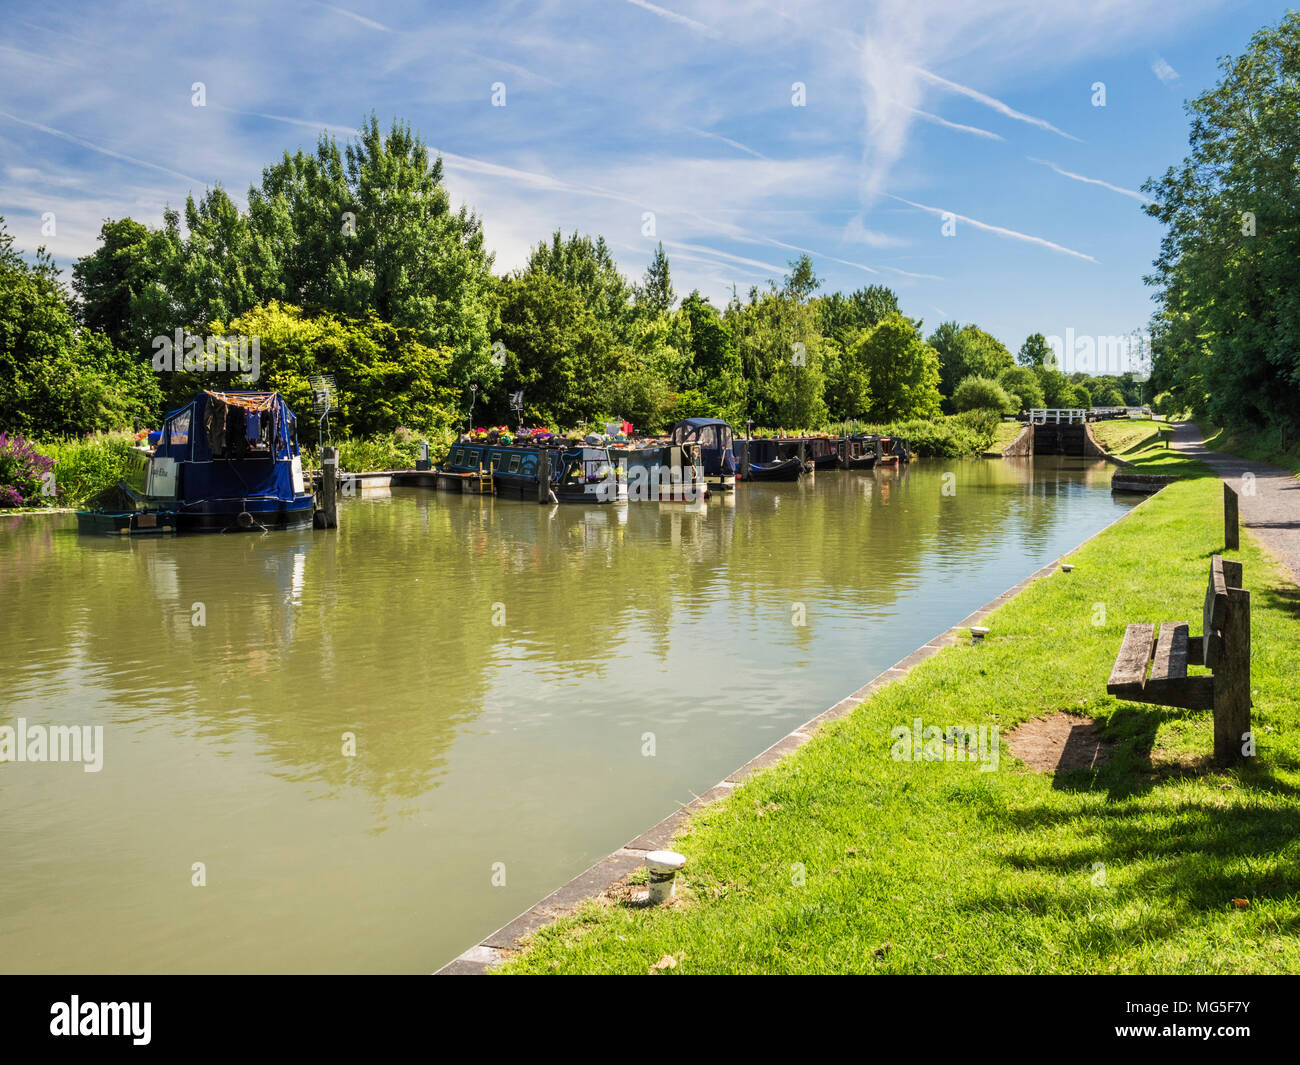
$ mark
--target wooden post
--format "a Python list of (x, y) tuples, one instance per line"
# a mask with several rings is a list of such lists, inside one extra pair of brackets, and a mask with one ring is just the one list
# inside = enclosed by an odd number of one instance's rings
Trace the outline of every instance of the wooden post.
[(849, 441), (845, 438), (841, 438), (838, 443), (838, 464), (840, 469), (847, 469), (849, 466)]
[(1228, 585), (1228, 612), (1223, 631), (1223, 647), (1220, 661), (1214, 671), (1214, 739), (1215, 761), (1221, 765), (1233, 765), (1243, 760), (1244, 735), (1250, 731), (1251, 688), (1250, 671), (1250, 592), (1241, 588), (1240, 563), (1235, 565), (1235, 575), (1229, 568), (1234, 564), (1226, 561), (1224, 567)]
[(550, 453), (548, 448), (543, 447), (539, 449), (538, 474), (538, 504), (544, 504), (549, 501), (550, 483)]
[(745, 439), (740, 442), (741, 455), (740, 456), (740, 470), (742, 480), (747, 480), (750, 476), (751, 463), (750, 454), (750, 439)]
[(318, 528), (337, 528), (336, 503), (337, 449), (329, 446), (322, 448), (322, 479), (320, 496), (321, 502), (320, 511), (322, 515)]
[(1225, 482), (1223, 487), (1224, 497), (1225, 550), (1239, 550), (1239, 540), (1238, 494)]

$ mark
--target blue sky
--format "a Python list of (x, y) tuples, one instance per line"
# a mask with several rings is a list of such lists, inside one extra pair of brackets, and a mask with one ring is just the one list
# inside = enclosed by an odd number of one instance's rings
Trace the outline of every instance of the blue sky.
[[(23, 251), (44, 243), (64, 267), (94, 247), (101, 220), (126, 215), (158, 225), (165, 205), (220, 182), (242, 206), (250, 183), (284, 151), (312, 145), (323, 128), (342, 138), (370, 112), (407, 119), (444, 158), (450, 192), (481, 215), (498, 273), (522, 265), (531, 246), (557, 228), (604, 234), (628, 277), (639, 278), (657, 241), (664, 241), (679, 296), (696, 286), (716, 302), (781, 273), (800, 250), (811, 254), (824, 291), (887, 283), (928, 330), (945, 318), (978, 323), (1015, 349), (1028, 333), (1118, 336), (1145, 325), (1151, 303), (1142, 279), (1158, 247), (1160, 227), (1141, 213), (1141, 183), (1183, 157), (1188, 129), (1182, 102), (1215, 83), (1219, 56), (1240, 53), (1253, 31), (1284, 13), (1283, 4), (1182, 1), (900, 0), (863, 3), (696, 0), (450, 4), (362, 2), (64, 4), (7, 0), (0, 35), (0, 211)], [(191, 105), (194, 82), (205, 85), (206, 107)], [(54, 212), (56, 235), (40, 235), (44, 213)], [(943, 211), (956, 215), (954, 236), (943, 236)], [(505, 85), (505, 106), (493, 106), (493, 83)], [(1096, 82), (1105, 83), (1105, 107), (1093, 106)], [(795, 82), (805, 85), (805, 106), (793, 106)], [(654, 236), (644, 235), (646, 211), (654, 214)]]

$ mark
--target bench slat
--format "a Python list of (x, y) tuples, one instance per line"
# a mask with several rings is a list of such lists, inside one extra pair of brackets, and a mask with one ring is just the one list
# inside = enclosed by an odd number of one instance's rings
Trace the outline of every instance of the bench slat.
[(1150, 682), (1165, 681), (1186, 677), (1188, 662), (1188, 642), (1189, 622), (1163, 622), (1160, 627), (1159, 636), (1153, 657)]
[(1127, 625), (1122, 644), (1107, 685), (1108, 693), (1123, 696), (1141, 695), (1145, 682), (1147, 665), (1152, 653), (1155, 629), (1154, 625), (1147, 623)]

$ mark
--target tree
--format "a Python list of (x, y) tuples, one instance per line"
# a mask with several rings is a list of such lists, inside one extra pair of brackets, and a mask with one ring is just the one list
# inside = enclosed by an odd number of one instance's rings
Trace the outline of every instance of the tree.
[(526, 418), (557, 428), (577, 427), (603, 413), (617, 413), (601, 410), (600, 382), (613, 373), (630, 373), (638, 368), (625, 350), (617, 351), (608, 327), (597, 319), (579, 290), (547, 272), (531, 271), (502, 282), (501, 324), (500, 337), (507, 352), (499, 389), (486, 396), (486, 411), (499, 419), (507, 416), (506, 394), (518, 390), (524, 391)]
[(1300, 185), (1295, 178), (1294, 161), (1300, 152), (1300, 14), (1291, 11), (1276, 24), (1257, 31), (1242, 56), (1222, 60), (1220, 83), (1186, 105), (1191, 119), (1188, 156), (1158, 179), (1149, 180), (1142, 188), (1155, 201), (1142, 209), (1167, 227), (1149, 282), (1156, 289), (1157, 315), (1152, 328), (1157, 374), (1179, 399), (1218, 424), (1278, 427), (1285, 438), (1300, 426), (1300, 234), (1294, 221), (1300, 213)]
[(654, 314), (665, 314), (670, 311), (676, 298), (670, 279), (669, 263), (661, 241), (646, 272), (642, 283), (636, 290), (637, 302)]
[[(362, 319), (350, 319), (327, 312), (310, 315), (295, 307), (272, 302), (224, 323), (215, 321), (212, 328), (220, 335), (236, 334), (259, 337), (261, 372), (257, 387), (280, 392), (292, 409), (300, 413), (311, 409), (310, 376), (326, 372), (334, 374), (337, 391), (336, 408), (330, 413), (331, 428), (339, 436), (384, 434), (403, 426), (424, 431), (452, 428), (457, 420), (458, 392), (448, 385), (452, 351), (447, 348), (436, 349), (425, 345), (419, 332), (385, 323), (372, 310)], [(300, 430), (308, 440), (315, 437), (309, 419), (300, 419)], [(200, 381), (189, 390), (204, 386)]]
[(702, 393), (712, 403), (710, 408), (719, 417), (736, 422), (744, 421), (746, 392), (740, 354), (733, 341), (730, 322), (697, 289), (683, 299), (673, 321), (676, 332), (675, 346), (689, 354), (689, 366), (686, 383), (690, 389)]
[(565, 283), (578, 293), (591, 314), (616, 337), (622, 339), (626, 336), (631, 320), (630, 288), (620, 271), (603, 237), (591, 238), (575, 232), (566, 239), (558, 229), (553, 233), (550, 243), (542, 242), (532, 251), (524, 272), (530, 274), (544, 274)]
[[(452, 350), (451, 376), (457, 385), (495, 379), (489, 335), (495, 324), (490, 255), (485, 251), (480, 220), (463, 206), (454, 211), (443, 182), (442, 157), (431, 158), (426, 144), (405, 124), (395, 121), (385, 134), (373, 113), (363, 125), (359, 138), (341, 149), (333, 137), (321, 136), (313, 156), (300, 152), (263, 171), (261, 186), (249, 189), (248, 244), (237, 257), (219, 261), (217, 276), (229, 276), (236, 265), (251, 294), (250, 299), (225, 299), (225, 314), (210, 307), (206, 319), (228, 317), (232, 311), (274, 299), (363, 319), (370, 313), (399, 328), (414, 330), (425, 346)], [(187, 239), (186, 263), (194, 256)]]
[(940, 323), (929, 339), (929, 345), (938, 352), (940, 361), (940, 393), (950, 401), (959, 382), (972, 376), (995, 379), (1004, 371), (1014, 365), (1014, 359), (1004, 345), (995, 338), (972, 324), (960, 326), (955, 321)]
[(163, 231), (154, 230), (128, 217), (104, 222), (100, 231), (100, 246), (74, 263), (72, 287), (78, 298), (78, 317), (84, 327), (105, 333), (115, 346), (126, 350), (145, 351), (150, 335), (143, 335), (138, 317), (141, 298), (162, 280), (164, 267), (171, 261), (173, 249)]
[(1042, 333), (1036, 333), (1028, 336), (1017, 353), (1016, 362), (1021, 366), (1038, 368), (1049, 365), (1053, 352)]
[(847, 296), (837, 292), (818, 298), (815, 302), (822, 335), (835, 339), (842, 348), (847, 348), (857, 332), (872, 328), (887, 315), (899, 311), (897, 296), (890, 288), (880, 285), (872, 285), (859, 289)]
[(158, 383), (147, 364), (116, 348), (105, 334), (77, 328), (72, 306), (58, 280), (59, 272), (44, 248), (39, 248), (31, 265), (12, 249), (13, 239), (0, 216), (0, 431), (34, 434), (73, 434), (130, 427), (135, 421), (153, 417), (161, 401)]
[(875, 328), (860, 334), (853, 346), (853, 354), (867, 369), (871, 402), (869, 416), (873, 421), (884, 422), (913, 418), (932, 418), (940, 413), (939, 354), (923, 341), (915, 324), (899, 313), (892, 313), (884, 318)]
[(1037, 375), (1030, 367), (1018, 366), (1004, 370), (997, 380), (1004, 390), (1019, 397), (1020, 409), (1027, 410), (1045, 407), (1043, 388)]
[(1016, 413), (1010, 409), (1012, 405), (1008, 394), (996, 380), (987, 377), (969, 376), (959, 384), (953, 395), (953, 405), (958, 412), (979, 409), (989, 409), (1000, 413)]

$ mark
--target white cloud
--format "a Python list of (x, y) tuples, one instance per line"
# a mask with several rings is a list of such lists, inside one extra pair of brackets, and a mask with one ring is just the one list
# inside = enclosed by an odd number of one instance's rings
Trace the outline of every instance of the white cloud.
[(973, 226), (977, 228), (1019, 241), (1036, 245), (1064, 254), (1095, 263), (1100, 262), (1092, 256), (1046, 239), (980, 221), (976, 219), (940, 208), (926, 205), (909, 200), (899, 196), (890, 197), (916, 208), (941, 217), (950, 216), (956, 220)]
[(1180, 75), (1163, 57), (1158, 56), (1151, 62), (1151, 68), (1153, 72), (1161, 82), (1167, 85), (1171, 84), (1179, 79)]

